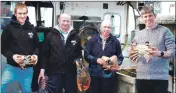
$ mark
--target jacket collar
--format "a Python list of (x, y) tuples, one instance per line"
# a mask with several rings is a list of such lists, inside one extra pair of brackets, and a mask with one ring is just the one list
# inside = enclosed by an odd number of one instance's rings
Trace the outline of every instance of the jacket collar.
[[(60, 33), (64, 34), (66, 32), (64, 32), (60, 29), (59, 25), (57, 25), (53, 28), (57, 29)], [(71, 26), (68, 32), (69, 34), (73, 29), (73, 27)]]
[[(60, 29), (58, 25), (53, 28), (56, 30), (53, 30), (55, 33), (62, 34), (60, 31)], [(72, 26), (69, 31), (69, 33), (68, 37), (73, 34), (76, 33), (76, 29), (75, 31), (73, 28)]]
[[(113, 35), (111, 33), (110, 35), (107, 39), (107, 43), (108, 42), (113, 40)], [(99, 34), (97, 38), (98, 42), (102, 42), (101, 34), (100, 36)]]

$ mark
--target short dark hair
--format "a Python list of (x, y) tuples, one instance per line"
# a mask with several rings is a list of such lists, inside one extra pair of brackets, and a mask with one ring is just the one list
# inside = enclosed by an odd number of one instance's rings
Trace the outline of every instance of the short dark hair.
[(142, 7), (141, 14), (142, 15), (149, 13), (153, 13), (155, 16), (154, 9), (152, 6), (146, 5)]

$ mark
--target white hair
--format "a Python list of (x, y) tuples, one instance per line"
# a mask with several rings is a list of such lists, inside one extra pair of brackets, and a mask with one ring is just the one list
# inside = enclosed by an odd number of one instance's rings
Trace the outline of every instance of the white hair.
[(104, 20), (101, 22), (100, 29), (101, 32), (102, 27), (106, 25), (110, 26), (108, 25), (112, 26), (112, 24), (111, 20)]
[(111, 20), (103, 20), (101, 24), (101, 26), (106, 24), (110, 24), (111, 26), (111, 23), (112, 25)]

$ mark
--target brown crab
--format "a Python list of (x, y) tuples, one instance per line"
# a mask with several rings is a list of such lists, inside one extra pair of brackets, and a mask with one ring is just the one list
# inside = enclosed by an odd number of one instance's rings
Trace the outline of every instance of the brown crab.
[(137, 62), (139, 58), (139, 57), (143, 56), (146, 60), (147, 64), (148, 63), (150, 59), (150, 55), (148, 51), (154, 50), (153, 49), (150, 45), (146, 44), (136, 44), (138, 45), (131, 44), (129, 56), (131, 58), (129, 59), (135, 62)]
[(109, 57), (105, 56), (101, 56), (103, 57), (101, 58), (107, 62), (105, 66), (104, 64), (103, 67), (105, 70), (117, 70), (121, 67), (117, 64), (117, 56), (113, 55), (115, 56)]

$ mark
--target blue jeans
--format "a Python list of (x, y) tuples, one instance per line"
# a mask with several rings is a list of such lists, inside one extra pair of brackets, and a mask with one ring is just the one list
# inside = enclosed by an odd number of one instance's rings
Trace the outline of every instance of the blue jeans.
[[(33, 68), (31, 67), (24, 69), (24, 70), (18, 67), (15, 67), (8, 64), (7, 63), (2, 73), (2, 77), (1, 92), (4, 93), (5, 93), (6, 87), (8, 84), (14, 81), (18, 81), (19, 82), (22, 93), (31, 93), (31, 85), (33, 74)], [(12, 91), (11, 91), (12, 93), (14, 92)]]

